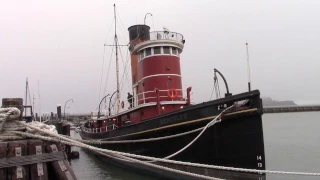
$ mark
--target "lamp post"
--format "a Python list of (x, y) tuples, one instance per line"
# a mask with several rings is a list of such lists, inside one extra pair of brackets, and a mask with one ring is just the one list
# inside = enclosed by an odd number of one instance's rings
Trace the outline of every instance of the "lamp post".
[(107, 94), (109, 95), (104, 96), (100, 102), (98, 110), (98, 115), (97, 119), (100, 118), (100, 106), (102, 102), (105, 98), (109, 97), (111, 95)]
[(70, 99), (66, 101), (64, 108), (64, 119), (65, 117), (65, 110), (67, 102), (72, 101), (73, 103), (73, 99)]
[(145, 24), (146, 16), (149, 14), (152, 16), (152, 14), (150, 13), (148, 13), (145, 15), (144, 22), (144, 26)]

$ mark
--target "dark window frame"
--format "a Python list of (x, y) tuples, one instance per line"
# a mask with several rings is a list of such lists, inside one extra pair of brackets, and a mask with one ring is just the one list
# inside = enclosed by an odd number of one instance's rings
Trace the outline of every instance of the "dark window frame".
[(144, 60), (145, 55), (144, 57), (144, 50), (141, 50), (140, 53), (140, 62), (143, 58)]
[[(171, 47), (172, 54), (177, 56), (178, 54), (178, 48), (176, 47)], [(174, 51), (175, 51), (175, 52), (174, 53)]]
[[(160, 54), (161, 55), (162, 54), (161, 50), (161, 46), (155, 46), (157, 47), (153, 47), (153, 55), (157, 55)], [(157, 52), (157, 54), (155, 50), (159, 51)]]
[[(153, 48), (150, 47), (145, 49), (146, 53), (145, 52), (145, 57), (152, 56), (152, 50), (151, 49)], [(148, 54), (148, 50), (150, 53), (151, 54)]]
[[(163, 54), (169, 54), (170, 55), (171, 54), (170, 50), (170, 46), (163, 46)], [(164, 52), (167, 50), (168, 50), (168, 52)]]

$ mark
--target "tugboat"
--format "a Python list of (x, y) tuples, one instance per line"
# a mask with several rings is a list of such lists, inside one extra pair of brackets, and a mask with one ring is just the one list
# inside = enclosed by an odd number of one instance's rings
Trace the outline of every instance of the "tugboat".
[[(138, 24), (128, 28), (129, 34), (129, 50), (131, 55), (132, 87), (132, 96), (129, 92), (129, 98), (120, 102), (119, 82), (117, 77), (116, 113), (112, 114), (109, 107), (109, 113), (101, 117), (99, 112), (97, 118), (91, 119), (81, 127), (80, 136), (85, 140), (117, 141), (124, 140), (135, 140), (170, 136), (191, 131), (205, 126), (224, 110), (232, 106), (222, 117), (222, 121), (207, 129), (193, 144), (177, 155), (169, 159), (174, 160), (220, 166), (265, 170), (265, 156), (262, 120), (263, 108), (259, 90), (252, 90), (239, 94), (233, 95), (229, 92), (225, 78), (223, 77), (227, 90), (225, 97), (198, 104), (191, 103), (191, 93), (192, 87), (182, 90), (182, 78), (180, 66), (181, 61), (180, 56), (183, 51), (185, 40), (182, 34), (166, 30), (162, 31), (150, 32), (150, 26)], [(157, 141), (121, 144), (103, 144), (95, 146), (107, 149), (152, 157), (163, 158), (174, 153), (189, 144), (200, 132)], [(157, 162), (155, 163), (168, 167), (223, 179), (255, 179), (260, 180), (265, 179), (265, 174), (249, 173), (186, 166), (166, 163)], [(153, 175), (171, 179), (192, 179), (191, 177), (177, 176), (177, 174), (165, 172), (140, 165), (134, 163), (106, 157), (101, 158), (107, 161), (128, 168)], [(116, 56), (117, 54), (117, 35), (115, 34)], [(222, 75), (219, 71), (215, 71)]]

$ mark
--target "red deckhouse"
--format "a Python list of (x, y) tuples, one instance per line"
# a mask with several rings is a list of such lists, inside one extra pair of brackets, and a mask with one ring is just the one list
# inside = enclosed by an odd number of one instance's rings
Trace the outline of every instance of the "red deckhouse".
[[(178, 33), (166, 31), (149, 32), (149, 26), (143, 25), (135, 25), (128, 28), (130, 40), (130, 45), (129, 49), (131, 53), (132, 82), (133, 86), (133, 107), (119, 114), (130, 112), (129, 117), (132, 124), (151, 117), (177, 110), (185, 106), (190, 105), (190, 92), (191, 88), (189, 88), (183, 92), (182, 85), (180, 65), (180, 55), (184, 46), (184, 40), (182, 35)], [(125, 101), (123, 101), (121, 107), (123, 109), (127, 109), (130, 105), (125, 105)], [(127, 117), (121, 117), (122, 121)], [(185, 98), (184, 95), (188, 95)]]
[(101, 119), (96, 119), (99, 121), (93, 121), (92, 128), (92, 132), (104, 132), (109, 130), (106, 127), (112, 122), (113, 126), (112, 129), (126, 125), (140, 123), (138, 122), (170, 112), (178, 110), (190, 105), (190, 96), (191, 86), (185, 90), (182, 89), (182, 85), (180, 65), (180, 55), (183, 49), (185, 40), (183, 39), (183, 35), (175, 32), (170, 32), (167, 30), (161, 31), (149, 32), (150, 27), (146, 25), (135, 25), (128, 28), (130, 41), (129, 50), (131, 54), (132, 87), (133, 97), (129, 99), (123, 98), (117, 109), (116, 112), (112, 115), (109, 108), (109, 116), (106, 116)]

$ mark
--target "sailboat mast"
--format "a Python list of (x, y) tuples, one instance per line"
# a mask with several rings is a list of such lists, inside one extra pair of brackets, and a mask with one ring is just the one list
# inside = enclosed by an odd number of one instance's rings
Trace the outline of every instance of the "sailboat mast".
[[(25, 101), (25, 106), (27, 106), (27, 97), (28, 83), (28, 77), (26, 80), (26, 88)], [(25, 117), (26, 115), (26, 110), (25, 112)]]
[(32, 109), (35, 110), (35, 97), (33, 93), (33, 104)]
[(114, 37), (116, 52), (116, 73), (117, 89), (117, 113), (119, 113), (120, 107), (120, 92), (119, 77), (119, 71), (118, 56), (118, 41), (116, 31), (116, 7), (114, 3), (114, 12), (115, 28), (115, 37)]

